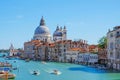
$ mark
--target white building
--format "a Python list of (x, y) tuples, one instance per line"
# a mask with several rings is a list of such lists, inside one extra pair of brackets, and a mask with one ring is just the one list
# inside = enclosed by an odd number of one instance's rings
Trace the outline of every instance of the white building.
[(34, 56), (34, 51), (35, 53), (34, 46), (34, 42), (32, 41), (28, 41), (30, 42), (25, 42), (24, 45), (24, 57), (27, 58), (33, 58)]
[(109, 30), (107, 34), (107, 51), (108, 63), (108, 67), (111, 68), (120, 70), (120, 26), (115, 26), (117, 27), (114, 27), (112, 31)]
[(88, 62), (92, 64), (99, 62), (98, 61), (98, 54), (92, 54), (92, 52), (89, 56), (89, 61)]
[(70, 51), (66, 51), (66, 62), (76, 62), (77, 60), (77, 56), (78, 58), (79, 51), (68, 50)]
[(9, 49), (9, 56), (13, 56), (17, 55), (18, 51), (19, 50), (14, 49), (14, 47), (12, 43)]
[(66, 52), (70, 47), (71, 40), (61, 40), (63, 41), (59, 41), (55, 42), (55, 51), (57, 56), (58, 54), (58, 61), (61, 62), (65, 62), (66, 58), (65, 60), (65, 56)]
[(78, 62), (80, 63), (84, 63), (93, 64), (98, 62), (98, 55), (97, 54), (89, 53), (79, 53), (77, 59)]

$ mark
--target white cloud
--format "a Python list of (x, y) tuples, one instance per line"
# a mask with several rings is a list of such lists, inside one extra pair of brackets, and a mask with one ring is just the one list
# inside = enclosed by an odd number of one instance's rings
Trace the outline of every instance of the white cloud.
[(25, 17), (22, 15), (17, 15), (16, 17), (17, 19), (21, 19)]
[(84, 25), (84, 22), (79, 22), (75, 21), (77, 22), (67, 22), (66, 25), (71, 26), (77, 26), (75, 27), (82, 25)]

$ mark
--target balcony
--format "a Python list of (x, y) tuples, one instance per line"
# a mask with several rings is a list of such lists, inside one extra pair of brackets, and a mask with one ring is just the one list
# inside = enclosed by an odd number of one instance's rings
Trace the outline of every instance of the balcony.
[(119, 38), (120, 37), (120, 33), (119, 35), (116, 35), (116, 38)]
[(116, 38), (120, 37), (120, 33), (118, 31), (116, 34)]

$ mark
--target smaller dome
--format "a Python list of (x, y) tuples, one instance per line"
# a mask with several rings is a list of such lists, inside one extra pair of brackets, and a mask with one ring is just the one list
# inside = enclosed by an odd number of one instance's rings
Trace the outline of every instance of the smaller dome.
[(54, 36), (63, 36), (63, 33), (61, 32), (56, 32), (55, 31)]

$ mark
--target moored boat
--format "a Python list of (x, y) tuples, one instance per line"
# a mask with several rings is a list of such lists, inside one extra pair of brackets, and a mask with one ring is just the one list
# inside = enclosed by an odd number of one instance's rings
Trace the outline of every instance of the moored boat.
[(31, 60), (29, 59), (25, 59), (26, 62), (29, 62)]
[(14, 79), (16, 75), (8, 72), (2, 71), (0, 71), (0, 79), (4, 79), (5, 78), (10, 79)]

